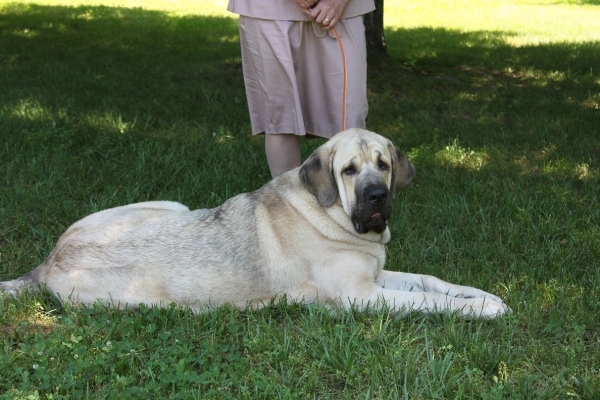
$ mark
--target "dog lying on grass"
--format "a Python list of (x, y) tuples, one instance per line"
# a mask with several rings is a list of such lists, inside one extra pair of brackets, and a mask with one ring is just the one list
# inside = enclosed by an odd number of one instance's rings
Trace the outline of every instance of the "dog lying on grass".
[(395, 312), (455, 312), (464, 316), (488, 318), (504, 314), (509, 309), (499, 297), (475, 288), (448, 283), (432, 276), (388, 271), (383, 269), (386, 257), (384, 245), (391, 239), (387, 223), (391, 210), (390, 203), (400, 189), (409, 183), (415, 172), (413, 164), (385, 137), (360, 129), (351, 129), (337, 135), (315, 151), (303, 165), (276, 178), (258, 190), (233, 197), (217, 208), (191, 211), (179, 203), (161, 201), (132, 204), (95, 213), (73, 224), (61, 237), (45, 262), (21, 278), (0, 283), (0, 288), (10, 293), (25, 287), (46, 287), (63, 300), (87, 304), (100, 300), (122, 307), (127, 305), (179, 303), (200, 312), (203, 308), (228, 303), (241, 308), (263, 306), (276, 297), (286, 295), (287, 299), (318, 303), (345, 308), (388, 307)]

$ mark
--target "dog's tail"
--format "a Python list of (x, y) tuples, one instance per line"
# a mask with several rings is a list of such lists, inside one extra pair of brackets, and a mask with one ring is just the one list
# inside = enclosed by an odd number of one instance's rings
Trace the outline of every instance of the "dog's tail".
[(18, 279), (7, 281), (0, 282), (0, 294), (7, 293), (5, 294), (16, 295), (17, 292), (31, 285), (26, 281), (19, 277)]

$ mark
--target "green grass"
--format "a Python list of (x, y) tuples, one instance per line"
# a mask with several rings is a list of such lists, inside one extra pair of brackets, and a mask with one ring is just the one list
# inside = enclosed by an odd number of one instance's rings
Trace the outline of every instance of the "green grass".
[(385, 23), (392, 29), (396, 27), (413, 29), (423, 27), (443, 28), (465, 32), (480, 32), (485, 35), (493, 34), (501, 37), (503, 41), (514, 46), (543, 43), (600, 41), (600, 30), (597, 25), (598, 8), (592, 4), (600, 5), (600, 0), (567, 1), (563, 0), (486, 0), (475, 3), (469, 0), (427, 0), (416, 2), (410, 2), (399, 0), (385, 0)]
[[(417, 177), (395, 203), (388, 254), (388, 269), (431, 274), (452, 282), (476, 286), (504, 297), (515, 313), (494, 321), (466, 321), (450, 316), (396, 318), (385, 312), (332, 315), (320, 308), (274, 303), (262, 311), (241, 312), (226, 306), (199, 316), (177, 306), (116, 311), (99, 305), (85, 309), (61, 306), (48, 292), (0, 299), (0, 394), (4, 398), (376, 398), (439, 399), (456, 398), (598, 398), (600, 389), (600, 206), (600, 30), (600, 9), (593, 1), (446, 1), (404, 2), (386, 0), (386, 39), (391, 57), (369, 61), (369, 129), (385, 134), (407, 153), (417, 168)], [(224, 12), (226, 2), (49, 1), (38, 4), (0, 1), (0, 280), (16, 278), (42, 262), (66, 227), (90, 212), (138, 201), (164, 199), (179, 201), (193, 208), (216, 206), (231, 196), (260, 187), (269, 179), (262, 138), (251, 137), (242, 77), (236, 19)], [(303, 142), (304, 157), (322, 142)]]

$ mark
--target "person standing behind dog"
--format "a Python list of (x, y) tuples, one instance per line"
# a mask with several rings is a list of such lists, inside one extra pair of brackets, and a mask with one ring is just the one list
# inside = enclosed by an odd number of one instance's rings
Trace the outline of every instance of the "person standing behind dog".
[[(329, 139), (341, 130), (343, 87), (343, 62), (339, 46), (332, 30), (334, 25), (340, 36), (345, 50), (348, 77), (347, 82), (346, 128), (365, 128), (368, 109), (366, 90), (366, 45), (363, 15), (375, 9), (374, 0), (229, 0), (228, 11), (239, 15), (239, 26), (243, 71), (253, 135), (266, 133), (265, 148), (271, 175), (275, 177), (300, 165), (301, 161), (299, 137), (308, 135)], [(301, 7), (310, 11), (310, 16), (302, 11)]]

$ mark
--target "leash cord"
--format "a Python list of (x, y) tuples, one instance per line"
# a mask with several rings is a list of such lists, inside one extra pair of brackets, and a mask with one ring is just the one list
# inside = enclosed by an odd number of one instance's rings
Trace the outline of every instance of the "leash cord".
[[(335, 27), (332, 28), (333, 32), (337, 40), (339, 46), (342, 59), (343, 67), (343, 82), (342, 105), (342, 117), (341, 130), (344, 131), (346, 130), (346, 110), (347, 88), (347, 67), (345, 51), (342, 43), (341, 38)], [(308, 15), (310, 15), (309, 11), (302, 7), (300, 7), (302, 11)]]

